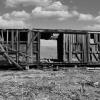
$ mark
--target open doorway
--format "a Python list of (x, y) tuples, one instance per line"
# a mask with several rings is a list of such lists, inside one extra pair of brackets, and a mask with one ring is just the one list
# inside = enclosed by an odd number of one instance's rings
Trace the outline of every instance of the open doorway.
[(41, 39), (40, 42), (40, 59), (57, 59), (57, 40), (49, 40)]

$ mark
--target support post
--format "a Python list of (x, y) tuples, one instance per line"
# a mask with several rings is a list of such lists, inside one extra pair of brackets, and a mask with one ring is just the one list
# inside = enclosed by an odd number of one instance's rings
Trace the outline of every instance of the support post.
[(38, 66), (39, 68), (40, 58), (40, 32), (36, 33), (38, 34), (37, 40), (38, 44), (37, 48), (38, 46), (37, 50), (38, 48), (37, 52), (38, 50), (37, 56), (37, 60)]
[(73, 35), (69, 34), (69, 63), (73, 62), (72, 61), (72, 36)]
[(14, 30), (12, 30), (11, 33), (11, 48), (14, 49)]
[(4, 43), (4, 41), (3, 30), (1, 30), (2, 42), (3, 45)]
[(19, 53), (18, 55), (19, 49), (19, 33), (17, 29), (16, 36), (16, 43), (17, 41), (16, 46), (16, 51), (17, 49), (16, 57), (16, 61), (18, 64), (19, 58)]
[(7, 51), (7, 55), (8, 53), (8, 37), (9, 33), (8, 35), (9, 31), (7, 29), (7, 38), (6, 42), (7, 48), (6, 47)]
[(27, 53), (31, 58), (32, 59), (27, 58), (27, 63), (33, 63), (33, 46), (32, 42), (33, 34), (30, 30), (28, 33), (27, 48)]
[(88, 59), (88, 63), (90, 63), (90, 56), (91, 58), (90, 49), (90, 34), (88, 32), (87, 37), (87, 53), (88, 57), (87, 55)]

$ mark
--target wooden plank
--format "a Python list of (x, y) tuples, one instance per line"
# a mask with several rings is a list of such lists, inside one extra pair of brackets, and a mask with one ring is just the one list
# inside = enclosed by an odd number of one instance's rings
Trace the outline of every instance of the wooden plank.
[[(26, 55), (29, 55), (27, 54), (28, 52), (28, 31), (27, 34), (27, 40), (25, 44), (26, 44)], [(26, 57), (26, 61), (28, 65), (28, 59), (30, 58)], [(21, 43), (23, 41), (20, 41), (20, 45)], [(31, 57), (31, 56), (30, 55), (30, 57)]]
[[(97, 38), (98, 43), (97, 46), (97, 52), (100, 52), (100, 34), (96, 34), (98, 35)], [(100, 54), (98, 54), (98, 58), (100, 62)]]
[(67, 56), (66, 51), (66, 36), (67, 35), (63, 34), (63, 60), (66, 61), (66, 54)]
[(24, 69), (10, 57), (8, 55), (5, 51), (5, 50), (1, 44), (0, 45), (1, 50), (0, 48), (0, 50), (4, 52), (3, 55), (7, 60), (12, 62), (14, 65), (20, 69)]
[(80, 57), (79, 59), (78, 54), (81, 54), (77, 52), (80, 52), (80, 45), (79, 41), (80, 43), (79, 37), (80, 39), (79, 34), (76, 34), (76, 38), (75, 41), (76, 39), (75, 50), (76, 48), (75, 52), (76, 52), (75, 56), (78, 61), (80, 61)]
[(19, 58), (19, 53), (18, 55), (19, 49), (19, 33), (17, 29), (16, 31), (16, 35), (17, 33), (16, 38), (16, 43), (17, 41), (16, 48), (17, 51), (16, 56), (16, 61), (18, 64)]
[(29, 49), (30, 46), (32, 42), (35, 42), (33, 41), (37, 38), (38, 34), (34, 35), (33, 32), (30, 31), (31, 34), (32, 32), (32, 36), (29, 41), (30, 41), (28, 44), (28, 45), (27, 49)]
[(96, 43), (95, 47), (95, 51), (98, 51), (98, 34), (94, 34), (94, 42)]
[(38, 34), (37, 41), (38, 41), (37, 48), (38, 46), (37, 53), (38, 51), (37, 56), (37, 63), (39, 68), (40, 58), (40, 32), (36, 33)]
[(72, 61), (72, 34), (68, 34), (69, 36), (69, 63), (73, 62)]
[[(65, 61), (69, 62), (69, 35), (67, 34), (65, 34), (65, 58), (66, 60)], [(68, 55), (67, 53), (68, 51)]]
[(14, 48), (14, 30), (12, 30), (11, 33), (11, 46), (13, 50)]
[(92, 59), (90, 52), (90, 34), (87, 34), (87, 48), (88, 52), (87, 50), (88, 58), (88, 63), (92, 62), (91, 61), (91, 57)]
[[(7, 37), (6, 44), (8, 48), (8, 40), (9, 36), (8, 38), (9, 34), (9, 30), (7, 30)], [(8, 53), (8, 49), (6, 47), (6, 49)]]
[(75, 55), (78, 61), (81, 63), (80, 56), (79, 58), (78, 54), (75, 53)]
[(80, 50), (82, 53), (80, 55), (80, 62), (83, 63), (84, 61), (84, 51), (83, 47), (84, 43), (84, 35), (82, 34), (80, 34), (80, 41), (79, 46), (80, 44)]
[(75, 43), (76, 43), (75, 39), (75, 35), (74, 33), (73, 40), (73, 51), (75, 51)]
[(28, 45), (27, 50), (27, 55), (28, 55), (32, 58), (30, 59), (27, 58), (27, 62), (29, 63), (33, 63), (33, 45), (32, 40), (33, 42), (32, 38), (33, 40), (34, 33), (30, 31), (28, 33), (28, 38), (27, 42), (28, 40), (27, 47)]
[(83, 49), (83, 62), (86, 63), (87, 63), (87, 48), (86, 43), (87, 45), (86, 40), (86, 34), (84, 34), (83, 36), (82, 34), (83, 42), (83, 47), (82, 45)]
[[(31, 58), (32, 58), (32, 57), (24, 53), (25, 52), (18, 51), (19, 54), (26, 57)], [(9, 52), (12, 52), (17, 53), (17, 50), (13, 49), (9, 47), (8, 48)], [(2, 46), (5, 47), (7, 46)]]
[(4, 38), (3, 34), (4, 36), (3, 30), (1, 30), (1, 34), (2, 40), (2, 44), (4, 44)]
[(69, 35), (64, 33), (63, 36), (63, 49), (64, 47), (63, 51), (63, 53), (64, 51), (63, 56), (64, 54), (63, 59), (66, 63), (67, 62), (69, 61), (69, 56), (68, 58), (69, 52), (69, 41), (68, 43), (69, 39), (68, 40), (69, 36)]
[(100, 61), (99, 60), (95, 53), (92, 53), (94, 57), (96, 60), (96, 61)]

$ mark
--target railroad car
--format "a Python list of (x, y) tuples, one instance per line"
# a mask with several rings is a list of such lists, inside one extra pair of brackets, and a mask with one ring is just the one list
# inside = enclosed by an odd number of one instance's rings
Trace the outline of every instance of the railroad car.
[[(81, 30), (77, 30), (59, 29), (37, 29), (33, 28), (35, 29), (0, 29), (0, 66), (5, 65), (15, 65), (17, 68), (22, 69), (32, 66), (38, 66), (38, 67), (46, 65), (53, 66), (67, 66), (65, 67), (72, 66), (95, 66), (100, 65), (100, 31)], [(53, 39), (57, 41), (57, 59), (55, 60), (52, 59), (52, 61), (48, 60), (48, 62), (41, 62), (40, 57), (40, 39), (51, 40)]]

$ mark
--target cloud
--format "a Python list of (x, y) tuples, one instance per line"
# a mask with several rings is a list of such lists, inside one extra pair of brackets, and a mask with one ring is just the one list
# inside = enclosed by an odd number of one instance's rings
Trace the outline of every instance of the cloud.
[[(68, 6), (64, 5), (59, 1), (52, 2), (54, 1), (52, 0), (6, 0), (6, 4), (7, 6), (14, 7), (21, 4), (24, 5), (34, 5), (36, 6), (32, 11), (33, 18), (34, 16), (37, 17), (56, 17), (60, 20), (62, 20), (73, 17), (74, 15), (75, 14), (68, 11)], [(21, 19), (24, 20), (30, 17), (30, 15), (24, 11), (19, 11), (21, 12), (15, 11), (13, 11), (13, 12), (9, 14), (10, 13), (5, 14), (3, 17), (4, 19), (8, 19), (11, 18), (17, 20)]]
[[(94, 20), (96, 21), (100, 20), (100, 17), (98, 17), (95, 19), (93, 15), (89, 14), (84, 14), (77, 11), (71, 10), (70, 11), (68, 6), (61, 3), (61, 1), (47, 0), (6, 0), (6, 5), (12, 7), (16, 7), (17, 5), (21, 5), (25, 6), (30, 5), (35, 5), (35, 7), (32, 11), (33, 18), (34, 17), (42, 18), (45, 17), (54, 17), (60, 20), (63, 20), (74, 17), (77, 17), (79, 21), (90, 21)], [(17, 21), (17, 19), (21, 19), (23, 20), (29, 18), (30, 15), (24, 11), (19, 11), (21, 12), (15, 11), (13, 12), (9, 15), (9, 14), (4, 15), (4, 19), (5, 17), (6, 19), (10, 17), (13, 18), (15, 18)]]
[(32, 10), (32, 14), (37, 17), (55, 17), (59, 19), (60, 20), (64, 20), (69, 18), (78, 17), (76, 18), (80, 21), (90, 21), (95, 20), (95, 17), (91, 14), (84, 14), (79, 12), (75, 10), (69, 10), (69, 7), (67, 5), (63, 5), (60, 1), (55, 1), (57, 2), (53, 2), (51, 5), (43, 7), (39, 6), (35, 8)]
[(55, 17), (59, 19), (59, 20), (63, 20), (69, 18), (70, 18), (77, 15), (77, 12), (75, 11), (70, 12), (68, 9), (68, 7), (64, 5), (59, 1), (55, 2), (53, 2), (50, 6), (44, 7), (37, 7), (32, 10), (32, 14), (37, 17)]
[(48, 5), (53, 1), (51, 0), (6, 0), (6, 6), (11, 7), (15, 7), (19, 5), (27, 6), (31, 5), (40, 6), (44, 6)]
[(95, 21), (100, 22), (100, 15), (96, 17), (95, 20)]
[(0, 28), (27, 28), (28, 27), (26, 23), (23, 21), (10, 20), (4, 20), (0, 15)]
[(60, 17), (65, 17), (63, 18), (68, 17), (66, 18), (73, 16), (67, 11), (50, 11), (49, 9), (49, 11), (45, 9), (44, 9), (41, 7), (36, 7), (33, 11), (32, 9), (32, 13), (34, 16), (41, 17), (53, 17), (51, 16)]
[(100, 24), (96, 24), (92, 25), (89, 25), (85, 27), (84, 28), (84, 29), (93, 30), (100, 30)]
[(100, 22), (100, 15), (96, 16), (94, 16), (91, 14), (85, 14), (79, 13), (77, 14), (80, 21), (89, 21)]
[(57, 11), (61, 11), (69, 9), (67, 8), (69, 7), (64, 5), (59, 1), (55, 1), (57, 2), (54, 2), (50, 5), (46, 7), (46, 10)]
[(10, 13), (7, 13), (2, 16), (5, 20), (11, 20), (9, 19), (18, 20), (26, 20), (30, 18), (30, 14), (24, 11), (24, 10), (22, 11), (14, 11)]
[(78, 18), (79, 16), (79, 20), (85, 21), (89, 21), (94, 20), (94, 19), (93, 15), (89, 14), (85, 14), (79, 13)]
[(30, 18), (30, 14), (29, 14), (24, 11), (13, 11), (12, 13), (8, 13), (4, 14), (1, 16), (0, 17), (0, 28), (28, 28), (31, 26), (25, 22)]

